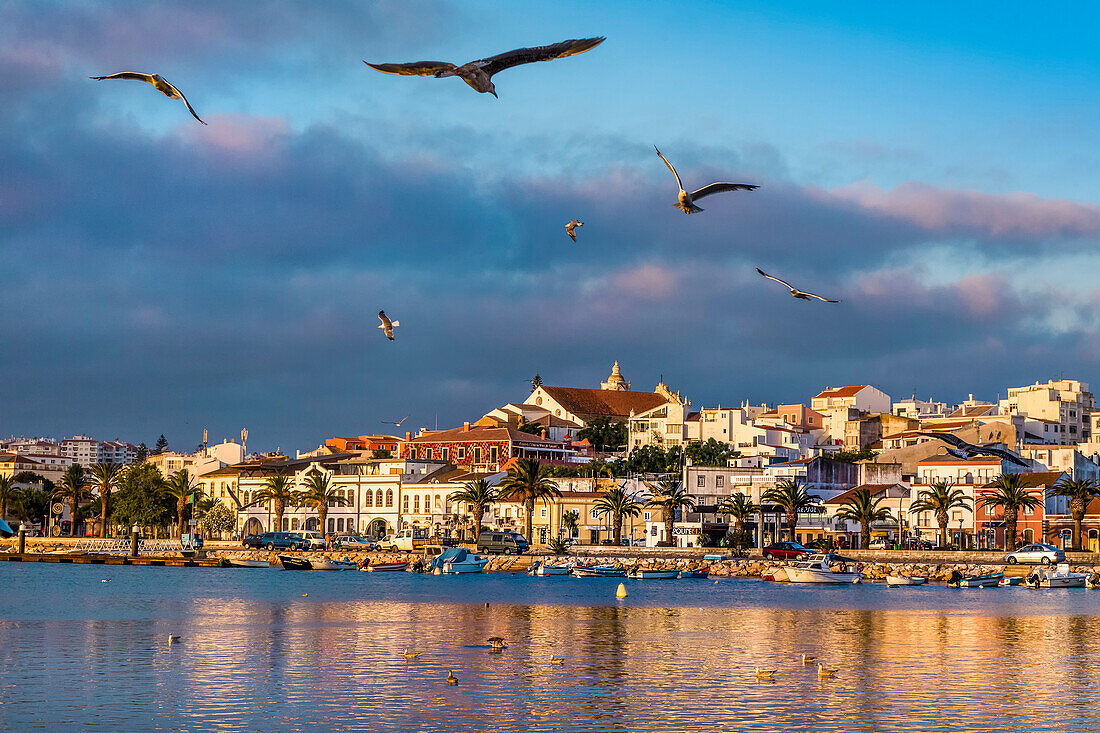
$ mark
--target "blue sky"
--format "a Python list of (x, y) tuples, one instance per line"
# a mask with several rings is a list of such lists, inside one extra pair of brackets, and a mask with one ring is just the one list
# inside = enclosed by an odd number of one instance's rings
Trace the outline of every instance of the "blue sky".
[[(1098, 358), (1100, 171), (1100, 10), (1086, 4), (1039, 10), (1024, 4), (781, 3), (398, 2), (305, 4), (274, 0), (264, 3), (3, 3), (0, 12), (0, 288), (7, 337), (0, 353), (0, 378), (7, 387), (0, 433), (57, 435), (78, 432), (150, 442), (163, 431), (176, 446), (191, 448), (206, 426), (220, 440), (248, 425), (255, 448), (306, 448), (329, 435), (381, 431), (380, 419), (413, 415), (404, 427), (452, 425), (524, 396), (536, 370), (551, 384), (595, 386), (617, 358), (636, 388), (650, 389), (660, 375), (698, 404), (806, 400), (826, 385), (870, 381), (897, 397), (916, 391), (951, 401), (1064, 373), (1091, 382)], [(469, 60), (513, 48), (593, 35), (609, 39), (586, 55), (507, 70), (495, 78), (500, 99), (478, 94), (459, 81), (387, 76), (366, 68), (361, 61)], [(758, 192), (707, 198), (704, 214), (688, 217), (673, 209), (674, 183), (651, 148), (657, 143), (689, 185), (730, 178), (762, 184)], [(123, 69), (156, 71), (181, 88), (209, 127), (146, 85), (85, 79)], [(837, 306), (796, 302), (755, 275), (754, 265), (845, 301)], [(392, 345), (374, 328), (379, 307), (404, 323)], [(574, 246), (561, 228), (573, 216), (587, 222)]]

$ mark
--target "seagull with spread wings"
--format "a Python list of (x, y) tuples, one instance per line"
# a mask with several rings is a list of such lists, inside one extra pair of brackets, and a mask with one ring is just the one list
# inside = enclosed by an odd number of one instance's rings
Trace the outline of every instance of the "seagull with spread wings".
[(572, 218), (565, 226), (568, 235), (575, 243), (577, 240), (575, 231), (577, 227), (582, 227), (584, 223)]
[(378, 316), (382, 323), (377, 328), (382, 329), (387, 338), (392, 341), (394, 340), (393, 329), (396, 327), (400, 326), (400, 322), (396, 320), (392, 320), (385, 314), (384, 310), (380, 310)]
[(583, 53), (592, 49), (604, 41), (604, 36), (584, 39), (572, 39), (544, 46), (517, 49), (486, 58), (472, 61), (460, 66), (449, 62), (425, 61), (406, 63), (389, 63), (375, 64), (363, 61), (372, 68), (386, 74), (428, 76), (439, 78), (456, 76), (480, 93), (491, 93), (494, 97), (498, 96), (491, 78), (496, 73), (518, 65), (561, 58)]
[(656, 153), (664, 162), (675, 177), (679, 190), (677, 203), (672, 205), (687, 214), (700, 212), (704, 210), (696, 205), (694, 201), (709, 195), (722, 192), (743, 190), (750, 191), (757, 189), (758, 185), (739, 183), (715, 182), (689, 193), (684, 188), (680, 178), (675, 168), (655, 146)]
[(837, 300), (832, 300), (816, 294), (805, 291), (798, 290), (785, 281), (776, 277), (769, 275), (757, 267), (756, 271), (765, 278), (778, 282), (789, 288), (792, 296), (799, 299), (807, 300), (812, 298), (820, 300), (824, 302), (833, 303), (837, 303), (841, 301)]
[(395, 426), (395, 427), (399, 427), (402, 423), (408, 419), (408, 415), (396, 421), (386, 420), (381, 420), (379, 421), (385, 424), (391, 424)]
[(105, 76), (94, 76), (89, 78), (95, 80), (117, 79), (136, 80), (150, 83), (157, 90), (172, 99), (181, 99), (194, 118), (203, 124), (207, 124), (199, 117), (186, 98), (176, 87), (157, 74), (149, 74), (138, 72), (124, 71)]
[(970, 443), (951, 433), (935, 432), (917, 432), (921, 435), (938, 439), (948, 444), (946, 450), (948, 454), (964, 460), (983, 455), (1000, 458), (1011, 462), (1023, 467), (1028, 467), (1027, 463), (1008, 450), (997, 448), (990, 445), (977, 445)]

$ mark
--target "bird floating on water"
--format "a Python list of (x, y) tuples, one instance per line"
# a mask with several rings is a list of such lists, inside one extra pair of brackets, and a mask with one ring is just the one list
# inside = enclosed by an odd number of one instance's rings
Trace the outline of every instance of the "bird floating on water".
[(380, 310), (378, 316), (382, 323), (377, 328), (382, 329), (385, 335), (389, 340), (394, 341), (393, 328), (400, 326), (400, 322), (396, 320), (392, 320), (385, 314), (384, 310)]
[(964, 460), (977, 456), (986, 455), (1000, 458), (1021, 466), (1027, 467), (1027, 463), (1008, 450), (993, 447), (989, 444), (976, 445), (968, 442), (951, 433), (931, 432), (918, 432), (919, 435), (938, 439), (950, 445), (946, 449), (948, 454)]
[(125, 71), (105, 76), (93, 76), (88, 78), (95, 80), (119, 79), (136, 80), (149, 83), (160, 92), (172, 99), (181, 99), (195, 119), (204, 125), (208, 124), (199, 117), (186, 98), (176, 87), (158, 75), (129, 71)]
[(755, 675), (757, 679), (772, 680), (776, 670), (764, 670), (759, 667), (755, 667)]
[(448, 685), (458, 685), (458, 678), (454, 674), (452, 669), (447, 676), (446, 681)]
[(407, 661), (415, 660), (419, 658), (420, 653), (416, 652), (410, 652), (408, 648), (405, 648), (403, 657)]
[(677, 203), (672, 204), (685, 213), (689, 214), (703, 211), (703, 209), (694, 204), (694, 200), (716, 193), (741, 190), (751, 191), (757, 189), (758, 185), (739, 183), (715, 182), (689, 193), (684, 188), (676, 170), (655, 145), (655, 150), (675, 177), (679, 190)]
[(819, 678), (830, 678), (836, 676), (837, 669), (832, 669), (826, 668), (823, 664), (819, 663), (818, 666), (818, 674)]
[(550, 659), (550, 664), (560, 666), (564, 664), (564, 658), (554, 656), (552, 653)]
[(425, 61), (406, 63), (389, 63), (375, 64), (364, 61), (369, 67), (386, 74), (428, 76), (439, 78), (456, 76), (480, 93), (489, 93), (497, 97), (495, 86), (491, 79), (493, 75), (514, 66), (541, 61), (547, 61), (583, 53), (595, 47), (604, 41), (604, 36), (584, 39), (572, 39), (549, 45), (517, 49), (486, 58), (475, 60), (459, 66), (449, 62)]
[(500, 649), (507, 648), (505, 641), (502, 637), (491, 637), (487, 639), (493, 648)]
[(168, 643), (170, 646), (174, 643), (180, 642), (181, 638), (179, 635), (175, 635), (169, 634), (168, 637)]
[(759, 274), (768, 279), (781, 283), (789, 289), (792, 296), (799, 299), (806, 300), (813, 298), (830, 303), (837, 303), (841, 301), (837, 300), (832, 300), (816, 294), (797, 289), (785, 281), (776, 277), (769, 275), (757, 267), (756, 270)]
[(577, 242), (575, 231), (577, 227), (581, 227), (585, 224), (575, 219), (571, 219), (570, 222), (565, 225), (566, 232), (573, 242)]
[(817, 657), (805, 654), (802, 654), (801, 657), (802, 663), (804, 666), (815, 662)]

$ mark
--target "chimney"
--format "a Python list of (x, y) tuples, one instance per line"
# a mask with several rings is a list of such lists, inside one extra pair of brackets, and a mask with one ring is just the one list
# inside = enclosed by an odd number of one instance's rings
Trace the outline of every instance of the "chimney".
[(463, 432), (469, 432), (470, 430), (470, 422), (466, 420), (463, 424)]
[(407, 431), (405, 435), (405, 439), (406, 441), (410, 441), (412, 437), (412, 433)]

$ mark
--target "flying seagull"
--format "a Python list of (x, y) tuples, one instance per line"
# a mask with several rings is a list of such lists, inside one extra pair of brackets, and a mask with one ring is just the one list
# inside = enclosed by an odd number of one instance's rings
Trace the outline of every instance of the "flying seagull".
[[(396, 421), (384, 420), (379, 421), (385, 424), (391, 424), (398, 427), (408, 418), (408, 415)], [(396, 322), (394, 325), (398, 325)]]
[(385, 314), (384, 310), (380, 310), (378, 316), (382, 322), (377, 328), (382, 329), (388, 339), (394, 341), (393, 328), (400, 326), (399, 321), (393, 321)]
[(977, 456), (986, 455), (1000, 458), (1011, 462), (1023, 467), (1027, 467), (1027, 463), (1009, 451), (987, 445), (977, 445), (969, 443), (951, 433), (931, 432), (921, 432), (917, 434), (941, 440), (949, 445), (946, 450), (948, 454), (964, 460)]
[(469, 62), (460, 66), (448, 62), (426, 61), (407, 63), (391, 63), (375, 64), (363, 61), (372, 68), (385, 74), (431, 76), (437, 78), (457, 76), (479, 93), (490, 93), (497, 97), (495, 86), (491, 79), (496, 73), (518, 65), (541, 61), (547, 61), (583, 53), (595, 47), (604, 41), (604, 37), (573, 39), (544, 46), (517, 49), (490, 57)]
[(756, 271), (765, 278), (778, 282), (789, 288), (791, 295), (796, 298), (806, 300), (813, 298), (830, 303), (837, 303), (841, 301), (837, 300), (832, 300), (816, 294), (799, 290), (795, 288), (785, 281), (776, 277), (769, 275), (757, 267)]
[(199, 117), (186, 98), (176, 87), (157, 74), (150, 74), (128, 71), (124, 71), (110, 75), (88, 77), (95, 80), (118, 79), (138, 80), (152, 84), (157, 90), (172, 99), (181, 99), (191, 114), (202, 124), (207, 124)]
[(575, 229), (584, 225), (584, 223), (579, 221), (575, 219), (571, 219), (570, 222), (565, 225), (566, 232), (573, 242), (577, 242), (576, 236)]
[(674, 176), (679, 188), (678, 201), (674, 206), (687, 214), (704, 211), (694, 204), (694, 200), (716, 193), (741, 190), (752, 191), (759, 187), (758, 185), (735, 183), (718, 182), (710, 184), (690, 193), (685, 191), (677, 171), (667, 159), (655, 146), (657, 154), (665, 163)]

